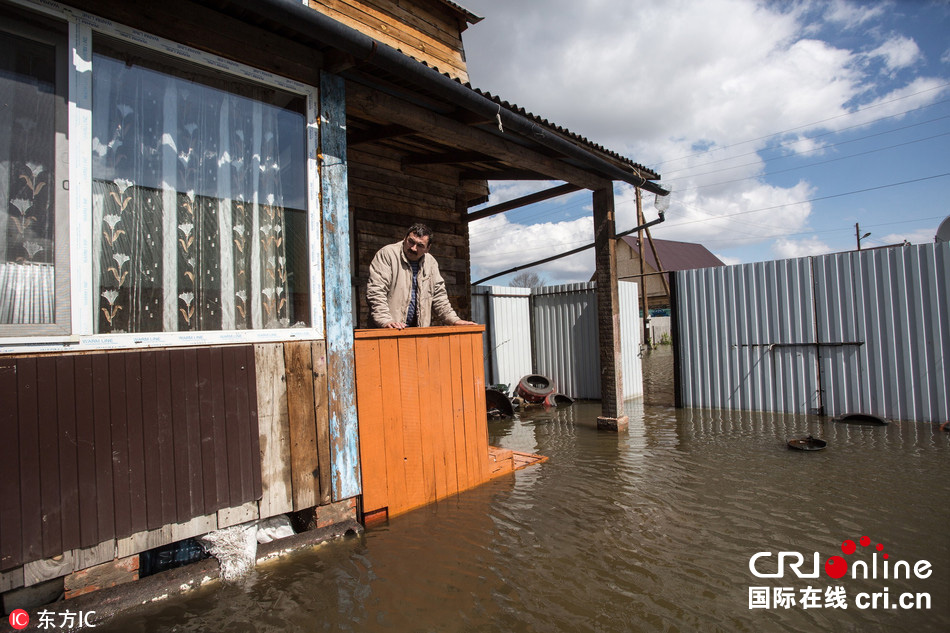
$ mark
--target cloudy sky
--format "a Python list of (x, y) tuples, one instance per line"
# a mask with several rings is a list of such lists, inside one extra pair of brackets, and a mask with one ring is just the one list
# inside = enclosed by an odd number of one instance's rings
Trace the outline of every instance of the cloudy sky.
[[(462, 5), (485, 19), (463, 33), (472, 84), (654, 169), (675, 192), (665, 223), (652, 228), (653, 237), (702, 243), (729, 265), (849, 250), (856, 247), (855, 224), (860, 224), (864, 247), (932, 241), (938, 224), (950, 211), (950, 2), (919, 0), (881, 2), (710, 0), (461, 0)], [(579, 193), (471, 223), (473, 280), (592, 242), (590, 192)], [(535, 269), (549, 284), (588, 280), (594, 269), (592, 250)], [(493, 183), (491, 204), (550, 187), (552, 182)], [(636, 226), (633, 189), (616, 185), (618, 232)], [(655, 217), (652, 196), (644, 197), (649, 220)], [(507, 284), (510, 274), (490, 283)]]

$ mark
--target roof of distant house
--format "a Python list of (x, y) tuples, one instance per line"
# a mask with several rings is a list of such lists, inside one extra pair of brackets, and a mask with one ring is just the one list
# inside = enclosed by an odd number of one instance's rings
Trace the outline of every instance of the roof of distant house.
[[(659, 256), (664, 271), (670, 271), (687, 270), (720, 266), (726, 265), (702, 244), (660, 239), (653, 238), (653, 243)], [(645, 261), (655, 270), (659, 270), (653, 250), (647, 241), (644, 251)], [(630, 247), (633, 251), (637, 253), (637, 240), (635, 236), (626, 236), (622, 238)]]

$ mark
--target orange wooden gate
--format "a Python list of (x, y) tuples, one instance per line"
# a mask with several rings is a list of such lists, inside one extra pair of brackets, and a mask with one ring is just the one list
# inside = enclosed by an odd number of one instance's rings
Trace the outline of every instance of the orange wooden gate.
[(393, 516), (471, 488), (491, 479), (490, 471), (483, 359), (483, 326), (410, 328), (402, 331), (380, 329), (355, 331), (355, 357), (364, 515)]

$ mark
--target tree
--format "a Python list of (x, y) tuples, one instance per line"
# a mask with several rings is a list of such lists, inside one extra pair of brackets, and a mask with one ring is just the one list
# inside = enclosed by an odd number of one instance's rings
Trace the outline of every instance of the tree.
[(541, 287), (545, 284), (545, 280), (535, 272), (522, 272), (517, 275), (510, 281), (509, 286), (512, 287), (535, 288)]

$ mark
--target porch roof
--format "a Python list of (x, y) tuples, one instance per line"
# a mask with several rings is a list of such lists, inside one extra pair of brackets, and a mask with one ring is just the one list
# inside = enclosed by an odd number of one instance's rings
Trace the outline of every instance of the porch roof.
[[(616, 179), (664, 196), (667, 192), (656, 183), (660, 175), (632, 160), (489, 93), (483, 92), (372, 38), (305, 6), (297, 0), (204, 0), (245, 21), (253, 23), (321, 51), (326, 69), (348, 79), (348, 143), (380, 142), (406, 153), (409, 164), (452, 164), (458, 167), (464, 180), (561, 180), (585, 189), (599, 189)], [(399, 111), (399, 120), (394, 120), (393, 111)]]

